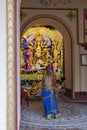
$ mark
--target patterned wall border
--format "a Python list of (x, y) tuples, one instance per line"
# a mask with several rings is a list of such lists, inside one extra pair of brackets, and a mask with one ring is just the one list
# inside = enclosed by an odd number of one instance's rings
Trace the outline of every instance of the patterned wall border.
[(21, 9), (29, 9), (34, 10), (32, 9), (39, 10), (78, 10), (78, 8), (50, 8), (46, 7), (48, 8), (40, 7), (42, 8), (38, 7), (31, 7), (27, 6), (29, 7), (23, 7), (22, 5)]
[(15, 68), (15, 48), (14, 50), (15, 46), (15, 24), (14, 20), (15, 16), (15, 11), (14, 13), (15, 5), (14, 7), (15, 3), (15, 0), (8, 0), (6, 1), (7, 3), (6, 2), (7, 7), (7, 11), (6, 9), (7, 15), (6, 14), (7, 18), (7, 60), (6, 58), (7, 62), (7, 130), (17, 130), (16, 117), (16, 93), (15, 89), (16, 83), (15, 79), (16, 75)]

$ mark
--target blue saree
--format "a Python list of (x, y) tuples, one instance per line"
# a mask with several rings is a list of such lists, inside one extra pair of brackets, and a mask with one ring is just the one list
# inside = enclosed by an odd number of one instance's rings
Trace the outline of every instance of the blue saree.
[(42, 95), (43, 103), (44, 107), (45, 115), (50, 118), (53, 117), (58, 118), (60, 114), (60, 113), (56, 99), (55, 95), (53, 90), (47, 90), (47, 89), (43, 87), (42, 90)]

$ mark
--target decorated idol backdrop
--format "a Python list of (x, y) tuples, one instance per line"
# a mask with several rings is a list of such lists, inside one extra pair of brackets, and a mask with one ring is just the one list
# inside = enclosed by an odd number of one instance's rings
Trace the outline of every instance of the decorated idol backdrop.
[(44, 27), (31, 27), (33, 28), (29, 28), (23, 35), (21, 39), (20, 52), (21, 56), (21, 60), (20, 67), (21, 65), (20, 71), (21, 69), (21, 79), (36, 81), (39, 80), (41, 81), (42, 77), (42, 70), (44, 70), (49, 63), (53, 64), (54, 73), (55, 73), (57, 81), (58, 80), (59, 80), (64, 76), (63, 53), (63, 40), (62, 36), (58, 31), (49, 29), (50, 28)]

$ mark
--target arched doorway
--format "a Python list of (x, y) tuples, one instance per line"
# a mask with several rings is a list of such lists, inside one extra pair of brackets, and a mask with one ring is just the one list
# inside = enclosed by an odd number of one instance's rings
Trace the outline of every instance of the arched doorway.
[[(23, 24), (21, 28), (21, 37), (22, 35), (27, 29), (28, 28), (32, 27), (32, 26), (40, 24), (38, 23), (43, 24), (48, 24), (48, 26), (50, 22), (50, 26), (52, 26), (61, 33), (63, 37), (64, 49), (64, 60), (65, 58), (64, 64), (65, 68), (64, 73), (65, 71), (66, 86), (66, 92), (71, 95), (67, 95), (70, 96), (72, 99), (73, 97), (73, 75), (72, 77), (73, 72), (72, 74), (73, 69), (72, 62), (73, 64), (72, 50), (73, 38), (72, 33), (70, 29), (66, 23), (61, 19), (52, 15), (45, 14), (39, 15), (32, 17)], [(45, 21), (44, 23), (42, 22)]]
[[(62, 83), (64, 78), (65, 78), (64, 67), (64, 52), (63, 37), (61, 33), (53, 27), (49, 25), (39, 24), (40, 25), (35, 25), (32, 27), (27, 29), (25, 33), (23, 34), (21, 38), (20, 49), (20, 57), (21, 61), (20, 65), (21, 83), (22, 89), (25, 86), (26, 91), (31, 93), (31, 95), (34, 95), (41, 96), (40, 91), (41, 93), (41, 88), (42, 88), (41, 84), (43, 76), (43, 72), (50, 63), (53, 67), (54, 74), (56, 79), (57, 82), (58, 80), (61, 84)], [(30, 86), (30, 90), (28, 90), (29, 88)], [(23, 92), (23, 89), (22, 90)]]

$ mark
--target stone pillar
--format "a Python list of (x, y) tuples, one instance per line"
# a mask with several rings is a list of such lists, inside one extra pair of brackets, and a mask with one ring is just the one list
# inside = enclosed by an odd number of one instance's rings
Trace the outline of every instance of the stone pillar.
[(15, 101), (16, 103), (15, 96), (15, 59), (14, 44), (15, 44), (14, 39), (15, 36), (14, 31), (14, 2), (16, 1), (12, 0), (7, 0), (7, 17), (6, 15), (7, 19), (7, 130), (16, 130), (16, 107), (15, 109), (16, 104)]

